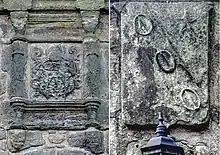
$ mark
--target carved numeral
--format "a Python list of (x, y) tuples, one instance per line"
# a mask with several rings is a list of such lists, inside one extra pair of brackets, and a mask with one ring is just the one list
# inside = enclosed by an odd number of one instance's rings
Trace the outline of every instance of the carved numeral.
[(141, 35), (146, 35), (150, 34), (153, 28), (152, 22), (145, 16), (143, 15), (138, 15), (135, 19), (135, 28), (137, 33)]
[(156, 55), (156, 59), (157, 63), (161, 70), (167, 73), (171, 73), (175, 70), (176, 66), (176, 63), (174, 58), (171, 53), (170, 53), (167, 51), (164, 50), (159, 52)]

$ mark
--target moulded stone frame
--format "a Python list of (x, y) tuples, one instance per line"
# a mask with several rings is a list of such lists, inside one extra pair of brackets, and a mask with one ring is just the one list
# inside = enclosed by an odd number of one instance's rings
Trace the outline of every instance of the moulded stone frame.
[[(60, 101), (53, 100), (47, 101), (37, 101), (29, 98), (27, 91), (29, 87), (25, 81), (23, 88), (26, 93), (22, 95), (10, 94), (9, 90), (10, 105), (14, 112), (12, 118), (12, 120), (9, 125), (9, 128), (14, 129), (14, 128), (35, 129), (63, 129), (74, 130), (85, 129), (92, 126), (99, 129), (100, 125), (97, 120), (96, 122), (96, 117), (99, 106), (103, 101), (99, 100), (99, 96), (90, 96), (88, 92), (90, 91), (90, 85), (86, 84), (88, 76), (87, 71), (93, 70), (86, 60), (89, 59), (89, 55), (93, 55), (93, 52), (98, 58), (99, 56), (99, 51), (93, 51), (89, 53), (83, 43), (82, 38), (78, 38), (78, 40), (74, 38), (71, 41), (71, 38), (67, 39), (63, 38), (56, 40), (50, 38), (45, 40), (38, 40), (40, 39), (34, 40), (33, 38), (29, 37), (25, 35), (15, 35), (15, 37), (12, 37), (9, 44), (9, 50), (11, 47), (10, 43), (12, 46), (15, 42), (19, 42), (19, 44), (23, 44), (28, 45), (25, 47), (27, 52), (29, 44), (37, 43), (39, 44), (43, 43), (47, 43), (56, 44), (61, 43), (66, 44), (64, 43), (72, 44), (76, 43), (82, 45), (82, 59), (82, 82), (85, 83), (82, 88), (82, 94), (81, 98), (65, 101), (66, 100)], [(58, 123), (53, 124), (47, 122), (52, 122), (52, 120), (43, 120), (42, 118), (41, 122), (37, 122), (34, 118), (28, 123), (33, 122), (33, 124), (27, 124), (26, 115), (27, 114), (33, 115), (31, 113), (35, 114), (40, 115), (41, 111), (43, 116), (46, 113), (52, 113), (56, 114), (57, 112), (64, 113), (69, 112), (71, 117), (77, 120), (73, 120), (73, 122), (68, 123), (72, 125), (63, 125), (65, 119), (60, 120), (60, 122), (58, 118)], [(25, 63), (21, 67), (25, 68), (26, 74), (22, 77), (24, 81), (30, 78), (29, 71), (30, 73), (30, 68), (28, 60), (30, 56), (29, 51), (25, 57)], [(6, 59), (10, 60), (12, 56), (9, 52)], [(11, 66), (10, 64), (7, 69), (10, 75)], [(15, 85), (14, 90), (20, 91), (19, 90)], [(31, 12), (27, 11), (27, 15)], [(96, 65), (100, 65), (99, 61)], [(79, 118), (76, 117), (79, 113)], [(13, 81), (11, 81), (11, 82), (13, 86)], [(11, 85), (8, 89), (10, 90)], [(100, 60), (99, 57), (97, 60)], [(23, 27), (26, 29), (27, 27)], [(44, 124), (41, 123), (45, 122)], [(12, 51), (13, 54), (13, 48)], [(73, 114), (76, 113), (76, 115)]]

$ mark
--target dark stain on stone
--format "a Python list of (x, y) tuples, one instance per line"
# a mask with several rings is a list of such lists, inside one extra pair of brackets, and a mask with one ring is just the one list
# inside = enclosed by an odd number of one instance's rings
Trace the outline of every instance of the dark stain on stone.
[(154, 65), (153, 67), (154, 56), (157, 51), (155, 48), (151, 47), (146, 48), (142, 47), (140, 47), (137, 52), (138, 57), (137, 58), (137, 63), (139, 64), (141, 71), (141, 72), (147, 79), (146, 78), (145, 90), (145, 94), (144, 98), (151, 103), (153, 102), (156, 96), (157, 89), (155, 85), (154, 76)]
[(145, 47), (140, 47), (137, 52), (138, 57), (137, 60), (137, 61), (139, 64), (140, 65), (142, 74), (151, 79), (153, 79), (154, 68), (153, 67), (153, 62), (154, 56), (157, 50), (152, 47), (144, 48)]

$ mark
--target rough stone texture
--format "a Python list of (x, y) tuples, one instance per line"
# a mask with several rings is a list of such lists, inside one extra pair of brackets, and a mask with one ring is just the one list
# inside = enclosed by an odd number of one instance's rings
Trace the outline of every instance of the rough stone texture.
[(76, 147), (83, 148), (85, 144), (84, 145), (85, 141), (85, 133), (84, 132), (81, 132), (77, 133), (72, 133), (67, 136), (67, 141), (71, 147)]
[(59, 144), (65, 141), (65, 135), (64, 134), (60, 134), (54, 133), (56, 134), (50, 134), (49, 138), (48, 139), (50, 143)]
[(26, 33), (28, 39), (34, 41), (41, 42), (45, 41), (46, 42), (53, 40), (54, 42), (71, 41), (82, 41), (85, 34), (83, 29), (82, 26), (82, 20), (79, 12), (72, 12), (64, 11), (56, 13), (55, 14), (48, 11), (47, 11), (43, 13), (39, 12), (33, 12), (29, 13), (29, 17), (28, 22)]
[(5, 15), (1, 15), (0, 18), (0, 43), (9, 43), (10, 41), (10, 39), (14, 32), (12, 31), (14, 31), (12, 27), (11, 21), (6, 14)]
[(26, 155), (55, 155), (56, 152), (53, 150), (46, 151), (42, 150), (38, 150), (40, 151), (33, 151), (23, 154)]
[(92, 0), (94, 1), (88, 0), (77, 0), (77, 7), (81, 9), (82, 10), (98, 10), (105, 7), (105, 1), (103, 0)]
[(31, 147), (41, 146), (45, 144), (45, 142), (43, 138), (42, 133), (34, 131), (29, 131), (21, 130), (15, 129), (17, 130), (12, 130), (8, 131), (8, 149), (12, 152), (16, 152), (22, 150), (27, 149)]
[[(155, 124), (157, 115), (155, 115), (158, 111), (163, 110), (166, 119), (169, 124), (175, 124), (180, 122), (182, 124), (201, 124), (205, 122), (207, 117), (208, 107), (208, 35), (209, 5), (205, 3), (176, 3), (174, 4), (130, 2), (123, 8), (121, 16), (121, 40), (123, 56), (122, 59), (122, 84), (123, 88), (122, 93), (125, 124), (136, 124), (140, 125)], [(156, 13), (152, 13), (154, 9)]]
[(57, 0), (50, 1), (40, 0), (32, 0), (32, 9), (37, 10), (46, 10), (50, 9), (57, 10), (71, 10), (76, 9), (76, 1), (70, 0), (65, 0), (61, 1)]
[[(111, 47), (111, 66), (110, 70), (111, 82), (110, 133), (111, 155), (141, 155), (140, 149), (154, 134), (157, 116), (157, 111), (164, 111), (166, 125), (169, 126), (170, 134), (176, 138), (177, 145), (184, 147), (185, 155), (218, 155), (220, 151), (219, 142), (219, 115), (220, 111), (219, 106), (219, 72), (220, 68), (219, 59), (219, 2), (195, 2), (184, 0), (159, 1), (149, 0), (139, 2), (118, 1), (113, 1), (111, 5), (111, 23), (110, 27)], [(181, 85), (188, 88), (180, 92)], [(186, 35), (182, 39), (180, 34)]]
[(4, 151), (1, 151), (0, 149), (0, 154), (3, 155), (9, 155), (9, 153)]
[(107, 130), (109, 127), (109, 117), (108, 115), (109, 111), (109, 107), (105, 105), (107, 105), (109, 104), (108, 100), (109, 98), (108, 94), (109, 86), (109, 69), (108, 71), (109, 65), (109, 44), (107, 43), (103, 43), (100, 45), (101, 53), (101, 73), (103, 74), (101, 74), (99, 83), (101, 84), (100, 91), (101, 92), (100, 95), (102, 100), (105, 101), (103, 104), (101, 104), (98, 110), (97, 115), (97, 120), (98, 120), (103, 124), (102, 129), (103, 130)]
[[(1, 55), (0, 65), (0, 155), (89, 155), (96, 154), (107, 155), (108, 135), (107, 137), (108, 127), (108, 41), (108, 1), (102, 0), (48, 0), (0, 0), (0, 57)], [(86, 43), (96, 45), (89, 49), (83, 48)], [(88, 77), (90, 78), (90, 86), (87, 82)], [(84, 137), (80, 136), (82, 132)]]
[(87, 131), (85, 134), (85, 144), (86, 150), (88, 150), (92, 152), (92, 153), (99, 154), (104, 152), (104, 136), (102, 132), (98, 131)]
[[(6, 93), (6, 83), (7, 75), (5, 73), (1, 73), (0, 76), (1, 81), (0, 82), (0, 95), (2, 95)], [(0, 139), (1, 139), (1, 138), (0, 137)]]
[(85, 31), (88, 32), (92, 33), (94, 32), (96, 28), (98, 23), (99, 17), (100, 12), (98, 11), (81, 11), (82, 20), (82, 24)]
[(61, 150), (63, 151), (58, 151), (57, 155), (84, 155), (85, 153), (81, 151), (77, 151), (67, 150)]
[(83, 55), (82, 48), (80, 44), (44, 44), (31, 44), (29, 48), (29, 53), (30, 71), (29, 71), (31, 75), (29, 93), (30, 98), (37, 100), (69, 100), (78, 99), (82, 98), (82, 89), (83, 61)]
[(19, 11), (15, 12), (11, 12), (10, 16), (11, 18), (12, 24), (16, 33), (17, 33), (17, 35), (19, 34), (24, 35), (25, 33), (27, 22), (27, 18), (28, 16), (27, 12), (23, 11)]
[(5, 9), (12, 10), (26, 10), (31, 8), (32, 2), (31, 4), (32, 0), (15, 0), (17, 1), (13, 0), (3, 0), (4, 6)]
[(2, 140), (6, 139), (6, 132), (4, 128), (0, 128), (0, 140)]
[[(103, 132), (96, 130), (86, 130), (88, 131), (77, 133), (69, 133), (67, 140), (68, 144), (72, 147), (84, 148), (86, 150), (96, 154), (104, 153), (105, 148), (104, 147), (104, 136)], [(107, 139), (107, 136), (106, 137)]]
[(98, 23), (96, 32), (95, 32), (98, 39), (99, 37), (99, 40), (105, 42), (109, 42), (109, 38), (108, 40), (109, 36), (109, 15), (102, 15), (101, 13), (100, 18), (99, 23)]

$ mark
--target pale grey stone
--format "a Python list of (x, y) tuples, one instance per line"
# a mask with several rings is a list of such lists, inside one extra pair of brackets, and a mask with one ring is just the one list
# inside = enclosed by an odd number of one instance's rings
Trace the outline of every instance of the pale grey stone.
[[(7, 74), (4, 73), (0, 73), (0, 79), (2, 80), (0, 81), (0, 95), (2, 95), (6, 93), (6, 80), (7, 80)], [(1, 136), (0, 136), (1, 137)], [(0, 139), (1, 139), (1, 138)]]
[(48, 139), (51, 143), (58, 144), (62, 143), (65, 139), (65, 135), (57, 133), (58, 134), (53, 134), (49, 135), (49, 138)]
[(6, 139), (6, 132), (4, 128), (0, 128), (0, 140)]
[(44, 150), (40, 150), (38, 151), (31, 151), (27, 153), (23, 154), (26, 155), (56, 155), (56, 154), (55, 150), (47, 150), (49, 151)]
[(0, 154), (3, 155), (9, 155), (9, 152), (0, 150)]
[(78, 147), (83, 148), (85, 145), (85, 137), (86, 139), (85, 134), (85, 132), (76, 132), (72, 133), (69, 133), (67, 137), (67, 141), (71, 147)]
[(83, 27), (86, 32), (93, 33), (95, 30), (98, 24), (99, 17), (100, 13), (99, 11), (81, 11), (82, 23)]
[(73, 150), (62, 149), (64, 150), (58, 151), (57, 150), (57, 155), (85, 155), (85, 152), (81, 151)]
[(105, 7), (105, 1), (103, 0), (92, 0), (94, 1), (86, 0), (77, 0), (76, 2), (78, 3), (76, 4), (78, 8), (80, 8), (82, 10), (98, 10)]
[(29, 14), (28, 27), (26, 31), (27, 39), (33, 42), (54, 42), (73, 41), (82, 41), (85, 34), (84, 30), (83, 30), (81, 17), (79, 12), (67, 13), (55, 13), (57, 14), (51, 13), (41, 13), (35, 12), (37, 13), (31, 13)]
[(37, 10), (49, 10), (51, 9), (63, 11), (61, 10), (75, 10), (76, 8), (76, 1), (68, 0), (59, 1), (55, 1), (39, 0), (32, 0), (32, 9)]
[(98, 154), (103, 153), (104, 151), (104, 137), (103, 132), (99, 131), (87, 131), (85, 134), (86, 137), (85, 142), (85, 149), (86, 149), (93, 153)]
[(100, 41), (103, 41), (108, 42), (109, 40), (109, 15), (107, 14), (103, 14), (105, 15), (100, 14), (99, 19), (99, 20), (96, 31), (95, 34), (96, 32), (97, 39), (98, 37)]
[(140, 125), (157, 124), (157, 111), (163, 111), (166, 121), (170, 124), (175, 124), (179, 122), (189, 125), (198, 124), (202, 124), (206, 122), (209, 108), (208, 103), (208, 54), (209, 48), (207, 39), (209, 35), (208, 26), (209, 17), (208, 13), (211, 8), (207, 3), (171, 3), (169, 4), (159, 3), (129, 2), (123, 9), (121, 15), (121, 43), (123, 51), (122, 64), (122, 83), (123, 87), (122, 94), (122, 100), (124, 112), (124, 123), (131, 125)]
[[(187, 100), (187, 105), (181, 104), (172, 101), (166, 93), (167, 88), (162, 92), (164, 96), (158, 99), (164, 106), (156, 110), (166, 113), (165, 121), (169, 127), (171, 135), (175, 137), (178, 145), (183, 147), (186, 155), (208, 154), (219, 155), (219, 139), (218, 135), (219, 125), (219, 114), (218, 101), (219, 91), (218, 87), (219, 79), (217, 73), (219, 69), (219, 26), (218, 22), (219, 16), (219, 6), (218, 2), (211, 2), (208, 4), (202, 1), (198, 1), (178, 0), (164, 1), (166, 0), (146, 0), (144, 4), (142, 0), (137, 7), (134, 2), (120, 1), (115, 1), (111, 6), (111, 55), (111, 114), (111, 129), (110, 134), (112, 154), (138, 154), (140, 150), (136, 145), (140, 141), (147, 137), (154, 137), (154, 124), (158, 123), (152, 113), (158, 113), (150, 108), (160, 106), (156, 104), (152, 106), (145, 101), (162, 94), (157, 93), (155, 94), (146, 91), (145, 85), (158, 87), (157, 81), (150, 79), (155, 76), (160, 77), (155, 72), (154, 68), (158, 67), (161, 73), (169, 75), (180, 66), (177, 62), (176, 69), (173, 61), (176, 56), (170, 56), (169, 53), (172, 53), (172, 48), (178, 46), (176, 49), (184, 59), (184, 61), (192, 59), (191, 63), (187, 62), (189, 72), (195, 77), (195, 81), (203, 81), (200, 88), (205, 90), (197, 96), (192, 90), (182, 90), (183, 101), (186, 102), (187, 98), (191, 97), (192, 101), (190, 105)], [(203, 23), (205, 26), (205, 34), (199, 38), (205, 42), (197, 46), (195, 40), (190, 43), (182, 44), (178, 37), (180, 37), (179, 32), (179, 28), (188, 29), (182, 23), (185, 11), (185, 16), (189, 15), (189, 20), (197, 19), (191, 23), (196, 36), (201, 31), (194, 27), (202, 28)], [(168, 52), (161, 52), (161, 49), (154, 53), (155, 46), (163, 48), (170, 42), (167, 40), (157, 42), (157, 38), (152, 36), (157, 32), (159, 24), (163, 25), (162, 28), (166, 29), (169, 27), (166, 36), (178, 36), (169, 38), (173, 46)], [(196, 52), (197, 56), (202, 55), (203, 60), (182, 52), (185, 50)], [(182, 80), (187, 76), (187, 74), (180, 76), (176, 75), (175, 77), (180, 79), (176, 81), (180, 84), (187, 81)], [(143, 98), (139, 100), (144, 102), (140, 105), (130, 94), (135, 93), (135, 99), (143, 94)], [(176, 113), (172, 109), (176, 110), (180, 108), (174, 106), (171, 102), (175, 104), (179, 104), (182, 108), (182, 113)], [(145, 80), (145, 76), (150, 80), (143, 82), (135, 88), (137, 80)], [(181, 5), (177, 12), (171, 7), (166, 7), (170, 5)], [(128, 71), (128, 67), (132, 67), (138, 61), (140, 62), (134, 70)], [(165, 85), (174, 79), (164, 79), (160, 82)], [(188, 116), (183, 118), (181, 115), (187, 115), (194, 112), (194, 117)], [(128, 79), (129, 83), (128, 87), (126, 87), (124, 78)], [(198, 96), (203, 100), (199, 107)], [(147, 49), (138, 51), (138, 46)], [(185, 119), (191, 120), (186, 122), (182, 121), (174, 121)], [(131, 61), (128, 61), (124, 58), (135, 58)], [(197, 73), (195, 73), (202, 69), (204, 74)], [(130, 99), (130, 103), (121, 101), (125, 100)], [(205, 15), (199, 19), (193, 17)], [(186, 42), (187, 42), (187, 36), (182, 39)], [(192, 85), (197, 83), (188, 80)], [(137, 17), (145, 14), (145, 18)], [(171, 94), (171, 98), (175, 98), (175, 94)], [(185, 1), (188, 6), (181, 4)], [(129, 89), (129, 91), (124, 91), (124, 88)], [(168, 14), (174, 14), (171, 18)], [(144, 89), (137, 90), (143, 86)], [(215, 7), (210, 10), (210, 6)], [(207, 49), (207, 39), (209, 44)], [(129, 76), (133, 74), (137, 77)], [(175, 84), (175, 89), (179, 86)], [(206, 7), (198, 8), (203, 5)], [(135, 8), (131, 10), (130, 6)], [(159, 40), (164, 39), (161, 36)], [(125, 74), (126, 71), (131, 74)], [(150, 14), (146, 14), (149, 10)], [(149, 49), (148, 45), (152, 45)], [(132, 49), (132, 46), (137, 47)], [(201, 120), (202, 116), (205, 119)], [(160, 21), (158, 18), (162, 17)], [(135, 110), (137, 106), (139, 109)], [(151, 54), (156, 53), (156, 55)]]
[(26, 30), (27, 21), (28, 13), (25, 11), (17, 11), (15, 12), (11, 12), (10, 16), (11, 18), (12, 24), (16, 33), (16, 35), (24, 35)]
[(1, 140), (0, 143), (0, 150), (5, 151), (6, 151), (6, 140)]
[(8, 141), (7, 139), (8, 149), (12, 152), (17, 152), (21, 150), (27, 149), (31, 147), (41, 146), (45, 144), (45, 140), (44, 140), (41, 132), (37, 131), (28, 131), (19, 129), (15, 129), (13, 130), (9, 130), (8, 133)]
[(26, 10), (31, 8), (32, 0), (3, 0), (4, 6), (5, 9), (12, 10)]

